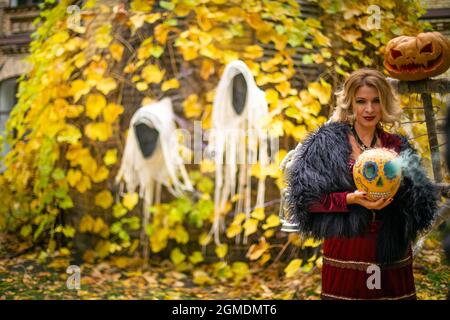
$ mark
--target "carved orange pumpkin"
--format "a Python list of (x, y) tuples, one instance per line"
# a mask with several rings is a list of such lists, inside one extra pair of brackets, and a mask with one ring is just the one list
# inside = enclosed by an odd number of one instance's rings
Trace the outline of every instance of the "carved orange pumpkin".
[(384, 62), (384, 66), (392, 77), (406, 81), (415, 81), (438, 75), (444, 73), (450, 66), (450, 41), (444, 36), (438, 32), (430, 32), (426, 33), (421, 33), (416, 36), (403, 36), (397, 37), (389, 41), (385, 49)]

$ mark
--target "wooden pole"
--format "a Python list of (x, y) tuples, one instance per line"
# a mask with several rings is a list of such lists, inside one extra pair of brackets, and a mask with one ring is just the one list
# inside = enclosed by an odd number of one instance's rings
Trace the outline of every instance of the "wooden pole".
[(433, 173), (435, 182), (442, 182), (442, 176), (440, 156), (435, 119), (433, 111), (432, 99), (430, 93), (422, 93), (421, 96), (424, 106), (426, 125), (428, 134), (428, 138), (430, 149), (432, 161)]

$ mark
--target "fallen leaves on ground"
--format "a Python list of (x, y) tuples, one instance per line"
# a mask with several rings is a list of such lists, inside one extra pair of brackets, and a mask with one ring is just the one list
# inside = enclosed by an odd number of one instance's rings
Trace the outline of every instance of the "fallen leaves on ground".
[[(213, 284), (200, 286), (195, 283), (193, 277), (170, 268), (170, 264), (150, 265), (145, 267), (134, 262), (126, 268), (120, 268), (114, 259), (96, 264), (81, 264), (81, 282), (79, 290), (67, 288), (66, 281), (70, 275), (65, 272), (70, 262), (68, 256), (57, 256), (45, 259), (45, 263), (38, 263), (39, 252), (31, 251), (10, 259), (4, 246), (5, 236), (0, 235), (0, 285), (0, 299), (148, 299), (307, 299), (316, 300), (320, 298), (321, 280), (320, 270), (316, 267), (307, 273), (297, 273), (293, 278), (285, 278), (286, 263), (277, 263), (265, 268), (250, 264), (250, 272), (252, 276), (237, 284), (227, 281), (217, 281)], [(414, 270), (418, 299), (445, 299), (447, 292), (447, 285), (450, 281), (450, 267), (442, 263), (444, 254), (437, 239), (427, 239), (422, 249), (415, 259)]]

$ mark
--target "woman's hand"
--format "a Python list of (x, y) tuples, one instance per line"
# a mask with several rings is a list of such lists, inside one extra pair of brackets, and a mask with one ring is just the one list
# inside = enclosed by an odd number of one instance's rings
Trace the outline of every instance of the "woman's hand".
[(382, 209), (391, 203), (392, 203), (393, 199), (394, 198), (381, 198), (375, 201), (367, 199), (367, 193), (365, 192), (356, 190), (356, 191), (352, 193), (348, 193), (346, 197), (347, 203), (348, 204), (358, 204), (365, 207), (366, 208), (372, 210), (380, 210)]

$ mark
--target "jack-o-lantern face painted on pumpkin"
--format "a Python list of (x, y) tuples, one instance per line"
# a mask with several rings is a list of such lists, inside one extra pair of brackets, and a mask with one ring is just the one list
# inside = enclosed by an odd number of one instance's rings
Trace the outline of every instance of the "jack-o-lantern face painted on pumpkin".
[(358, 190), (367, 192), (367, 198), (371, 200), (377, 200), (380, 198), (386, 198), (393, 197), (398, 190), (401, 180), (401, 170), (400, 161), (397, 153), (391, 150), (383, 148), (373, 149), (367, 150), (360, 155), (355, 163), (353, 170), (353, 175), (355, 184)]
[(384, 62), (384, 66), (392, 77), (406, 81), (414, 81), (436, 76), (445, 72), (450, 66), (450, 41), (438, 32), (419, 33), (416, 37), (410, 36), (403, 36), (397, 37), (389, 41), (385, 49)]

